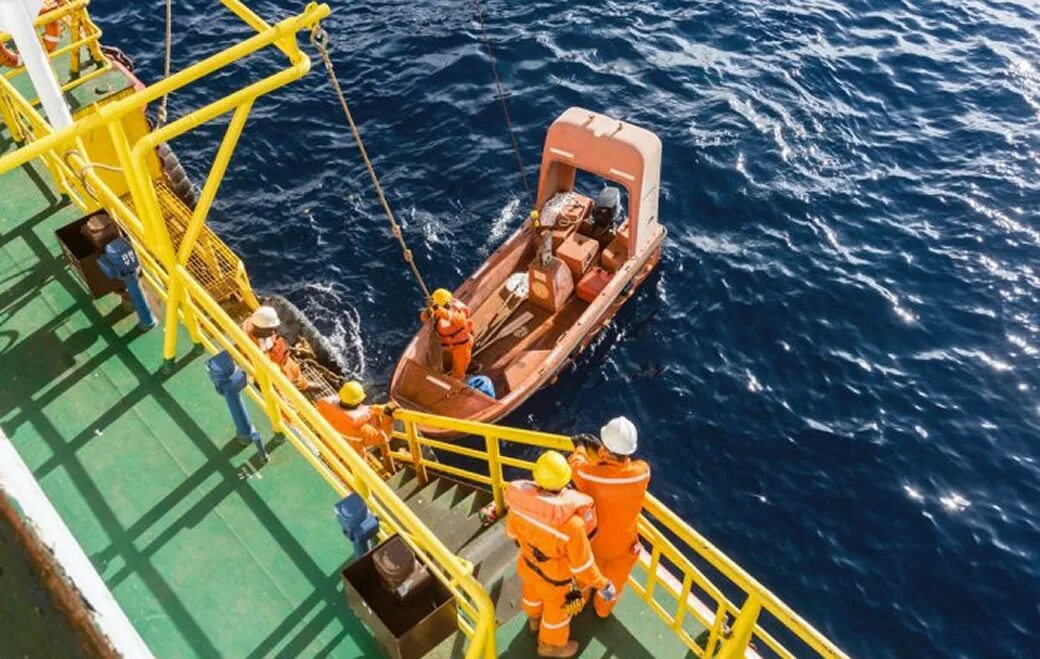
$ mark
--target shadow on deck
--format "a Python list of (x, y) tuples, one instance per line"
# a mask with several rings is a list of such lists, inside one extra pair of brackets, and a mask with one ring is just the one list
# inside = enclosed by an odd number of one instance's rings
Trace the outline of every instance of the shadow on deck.
[(0, 353), (0, 422), (148, 645), (159, 656), (367, 655), (376, 652), (367, 632), (345, 607), (338, 572), (349, 552), (330, 510), (337, 497), (290, 447), (271, 446), (272, 462), (264, 467), (233, 439), (229, 416), (205, 375), (203, 354), (183, 335), (175, 369), (160, 373), (162, 331), (139, 332), (135, 317), (112, 297), (95, 302), (64, 265), (53, 231), (79, 215), (44, 182), (45, 170), (30, 164), (0, 178)]

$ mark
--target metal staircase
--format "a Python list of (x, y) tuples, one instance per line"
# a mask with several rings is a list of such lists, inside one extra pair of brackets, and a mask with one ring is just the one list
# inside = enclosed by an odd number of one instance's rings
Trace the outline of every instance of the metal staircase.
[(444, 544), (448, 550), (473, 564), (475, 577), (486, 588), (495, 606), (496, 622), (500, 627), (521, 612), (519, 604), (520, 583), (515, 574), (516, 546), (506, 534), (504, 518), (484, 527), (478, 514), (481, 509), (493, 501), (492, 492), (442, 476), (431, 475), (429, 483), (422, 485), (412, 469), (404, 468), (386, 482), (404, 502)]

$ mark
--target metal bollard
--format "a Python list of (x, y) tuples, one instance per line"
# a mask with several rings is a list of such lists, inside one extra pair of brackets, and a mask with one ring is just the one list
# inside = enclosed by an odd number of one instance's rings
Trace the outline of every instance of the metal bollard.
[(370, 550), (371, 542), (375, 538), (379, 528), (378, 520), (372, 515), (364, 501), (358, 494), (354, 493), (349, 495), (333, 507), (344, 534), (353, 542), (354, 560), (366, 554)]
[(127, 292), (133, 306), (138, 315), (140, 328), (147, 330), (153, 328), (157, 322), (149, 306), (142, 290), (139, 278), (141, 270), (139, 261), (129, 241), (124, 237), (119, 237), (106, 244), (98, 258), (98, 265), (103, 274), (110, 279), (119, 279), (124, 283)]
[(268, 455), (262, 438), (251, 422), (241, 394), (247, 383), (246, 374), (236, 366), (228, 352), (224, 351), (206, 361), (207, 371), (218, 393), (224, 396), (234, 423), (236, 431), (236, 438), (241, 441), (254, 443), (262, 459), (268, 460)]

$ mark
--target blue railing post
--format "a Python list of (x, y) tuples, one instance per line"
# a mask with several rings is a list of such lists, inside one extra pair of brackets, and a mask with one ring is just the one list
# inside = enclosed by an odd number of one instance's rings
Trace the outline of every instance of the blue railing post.
[(140, 282), (141, 267), (137, 256), (128, 240), (124, 237), (118, 237), (107, 244), (99, 255), (97, 263), (103, 274), (110, 279), (119, 279), (124, 283), (127, 293), (139, 319), (139, 326), (146, 330), (153, 328), (157, 323), (142, 290)]
[(354, 555), (355, 560), (369, 551), (371, 542), (375, 538), (379, 528), (378, 520), (372, 515), (364, 501), (358, 494), (352, 493), (335, 505), (334, 510), (344, 533), (353, 543)]
[(215, 387), (216, 391), (224, 397), (227, 404), (235, 426), (236, 438), (241, 441), (254, 443), (257, 447), (258, 452), (265, 461), (269, 458), (261, 436), (252, 424), (244, 404), (241, 393), (247, 384), (247, 379), (245, 374), (234, 362), (228, 352), (224, 351), (206, 361), (207, 371)]

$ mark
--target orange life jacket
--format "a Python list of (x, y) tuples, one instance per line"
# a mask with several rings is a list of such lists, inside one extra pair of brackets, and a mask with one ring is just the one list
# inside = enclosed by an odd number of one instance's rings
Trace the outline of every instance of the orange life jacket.
[[(275, 363), (298, 389), (307, 390), (310, 386), (299, 365), (290, 355), (290, 347), (285, 339), (275, 333), (273, 346), (263, 352)], [(251, 319), (247, 318), (241, 325), (242, 329), (256, 346), (260, 347), (260, 340), (253, 334), (253, 327)]]
[(557, 527), (561, 525), (574, 515), (579, 515), (582, 519), (587, 536), (591, 537), (595, 535), (597, 528), (597, 514), (592, 498), (573, 489), (566, 489), (555, 495), (541, 494), (536, 482), (524, 480), (509, 482), (504, 494), (506, 503), (509, 508), (544, 522), (550, 526)]
[(319, 412), (337, 431), (344, 435), (357, 436), (361, 428), (372, 419), (372, 413), (368, 405), (361, 405), (353, 409), (347, 409), (341, 406), (337, 396), (330, 396), (316, 401), (316, 406)]
[(565, 490), (559, 493), (542, 492), (532, 481), (517, 481), (509, 484), (505, 494), (509, 509), (506, 532), (517, 541), (520, 547), (521, 572), (531, 572), (555, 587), (569, 587), (572, 581), (577, 581), (579, 586), (601, 586), (604, 580), (593, 558), (587, 535), (590, 527), (595, 529), (595, 517), (591, 498), (572, 490)]
[(441, 345), (447, 347), (462, 345), (472, 340), (474, 325), (469, 307), (457, 299), (453, 299), (447, 310), (447, 317), (436, 317), (435, 326)]
[(390, 433), (381, 421), (384, 415), (378, 413), (371, 406), (361, 405), (353, 409), (347, 409), (341, 406), (336, 395), (317, 400), (316, 407), (320, 414), (341, 434), (346, 437), (351, 446), (359, 453), (363, 453), (366, 448), (377, 446), (386, 446)]

